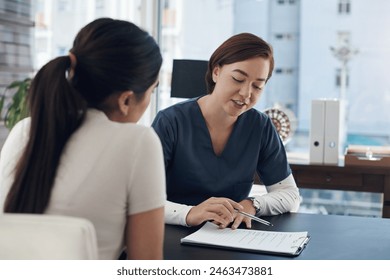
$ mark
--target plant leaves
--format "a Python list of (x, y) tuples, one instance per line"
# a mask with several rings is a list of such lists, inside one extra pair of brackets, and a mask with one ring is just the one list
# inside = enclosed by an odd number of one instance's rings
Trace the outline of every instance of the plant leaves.
[[(22, 119), (29, 115), (26, 99), (28, 92), (29, 87), (32, 79), (28, 78), (22, 81), (15, 81), (10, 84), (7, 89), (17, 88), (17, 89), (12, 98), (12, 101), (5, 114), (4, 119), (4, 123), (7, 128), (11, 130), (14, 125)], [(4, 104), (5, 96), (2, 96), (0, 103), (0, 112), (2, 111)]]

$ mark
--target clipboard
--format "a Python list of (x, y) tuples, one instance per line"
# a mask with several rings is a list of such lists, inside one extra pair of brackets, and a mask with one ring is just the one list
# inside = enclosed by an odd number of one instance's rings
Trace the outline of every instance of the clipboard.
[(310, 239), (308, 232), (290, 232), (264, 231), (249, 229), (237, 229), (233, 230), (229, 228), (219, 229), (218, 226), (210, 222), (207, 222), (197, 231), (181, 239), (181, 245), (188, 245), (206, 247), (211, 247), (223, 249), (245, 251), (256, 253), (278, 255), (294, 257), (300, 255), (307, 245)]

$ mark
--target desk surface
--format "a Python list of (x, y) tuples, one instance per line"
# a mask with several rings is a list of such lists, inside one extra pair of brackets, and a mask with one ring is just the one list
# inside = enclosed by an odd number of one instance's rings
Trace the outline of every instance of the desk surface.
[[(310, 242), (300, 255), (292, 259), (300, 260), (341, 260), (343, 259), (354, 260), (362, 259), (367, 260), (390, 260), (390, 219), (327, 215), (304, 214), (298, 213), (290, 213), (266, 218), (274, 224), (271, 230), (280, 231), (308, 231), (311, 238)], [(195, 231), (198, 228), (188, 228), (180, 226), (166, 225), (165, 233), (164, 254), (165, 259), (189, 260), (194, 259), (202, 260), (209, 259), (217, 260), (230, 259), (242, 260), (263, 259), (273, 260), (282, 259), (291, 259), (291, 257), (286, 257), (237, 251), (222, 249), (182, 245), (179, 243), (181, 238)], [(269, 230), (270, 228), (261, 224), (253, 223), (253, 227), (260, 230)]]

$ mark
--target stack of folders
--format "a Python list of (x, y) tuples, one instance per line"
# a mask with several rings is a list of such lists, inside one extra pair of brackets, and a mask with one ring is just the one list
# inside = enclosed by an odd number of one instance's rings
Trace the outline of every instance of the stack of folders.
[(308, 232), (290, 232), (264, 231), (249, 229), (239, 229), (233, 230), (229, 228), (221, 229), (216, 225), (208, 221), (204, 226), (195, 232), (181, 239), (181, 244), (222, 248), (236, 250), (249, 251), (257, 253), (292, 256), (298, 256), (305, 247), (310, 239)]

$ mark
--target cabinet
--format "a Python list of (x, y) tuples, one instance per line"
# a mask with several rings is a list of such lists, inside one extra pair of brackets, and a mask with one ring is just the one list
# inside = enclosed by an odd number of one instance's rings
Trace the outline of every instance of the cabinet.
[(289, 163), (298, 187), (313, 189), (321, 189), (364, 192), (383, 193), (383, 200), (382, 217), (386, 218), (390, 218), (390, 168), (366, 166), (342, 166), (303, 164), (299, 164)]

